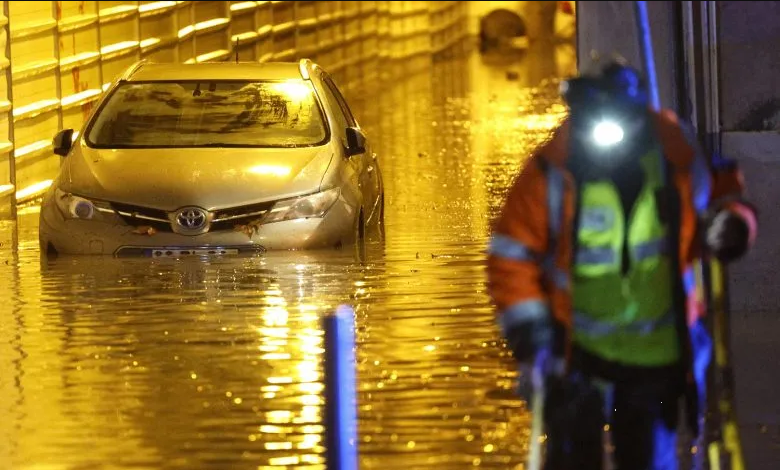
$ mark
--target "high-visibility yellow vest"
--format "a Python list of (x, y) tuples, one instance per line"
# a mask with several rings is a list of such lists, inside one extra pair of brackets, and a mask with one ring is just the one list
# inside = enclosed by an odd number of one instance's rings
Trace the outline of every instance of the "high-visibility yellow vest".
[[(577, 234), (578, 246), (573, 267), (574, 342), (581, 348), (606, 360), (637, 366), (657, 366), (668, 365), (678, 360), (680, 354), (673, 307), (672, 270), (666, 229), (660, 217), (656, 194), (662, 184), (658, 153), (650, 152), (641, 159), (645, 183), (626, 220), (618, 191), (610, 180), (601, 180), (583, 183), (580, 199), (581, 204), (579, 226)], [(630, 266), (625, 276), (622, 271), (623, 244), (627, 242)]]

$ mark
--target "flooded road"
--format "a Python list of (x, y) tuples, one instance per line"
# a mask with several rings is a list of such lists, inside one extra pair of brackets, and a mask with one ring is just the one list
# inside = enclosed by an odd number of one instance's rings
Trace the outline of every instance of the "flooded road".
[(524, 157), (561, 116), (562, 108), (554, 104), (555, 87), (541, 94), (507, 80), (505, 66), (485, 66), (477, 56), (436, 63), (432, 69), (402, 74), (375, 97), (362, 100), (349, 96), (377, 149), (386, 184), (386, 239), (369, 245), (363, 258), (349, 250), (305, 253), (273, 253), (257, 258), (199, 260), (72, 258), (40, 263), (35, 208), (24, 210), (17, 225), (4, 224), (0, 233), (0, 469), (242, 469), (323, 468), (322, 316), (344, 302), (354, 306), (358, 315), (359, 442), (361, 468), (512, 468), (523, 462), (529, 418), (513, 391), (514, 367), (501, 343), (484, 285), (484, 254), (489, 224)]

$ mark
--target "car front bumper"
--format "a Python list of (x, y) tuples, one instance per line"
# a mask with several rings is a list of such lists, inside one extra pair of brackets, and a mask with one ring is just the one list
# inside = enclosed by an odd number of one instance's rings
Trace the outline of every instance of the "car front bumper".
[(40, 242), (42, 251), (52, 246), (58, 254), (131, 255), (147, 256), (185, 254), (221, 254), (238, 252), (259, 252), (271, 250), (311, 249), (333, 247), (355, 242), (355, 209), (340, 198), (323, 217), (292, 220), (259, 225), (253, 233), (226, 230), (216, 231), (193, 236), (183, 235), (167, 231), (158, 231), (150, 235), (137, 233), (136, 228), (123, 222), (120, 218), (109, 217), (110, 221), (100, 220), (66, 219), (53, 203), (45, 201), (41, 208), (40, 223)]

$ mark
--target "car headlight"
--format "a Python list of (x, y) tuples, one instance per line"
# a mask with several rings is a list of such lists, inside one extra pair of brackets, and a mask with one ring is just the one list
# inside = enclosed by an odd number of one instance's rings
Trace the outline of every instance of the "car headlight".
[(311, 195), (277, 202), (267, 215), (263, 222), (265, 223), (304, 218), (314, 218), (324, 216), (337, 200), (340, 194), (340, 188), (334, 188), (329, 190), (324, 191)]
[(99, 212), (104, 212), (111, 209), (106, 204), (89, 200), (85, 198), (68, 193), (56, 188), (54, 192), (54, 200), (57, 207), (66, 218), (90, 220), (95, 218)]

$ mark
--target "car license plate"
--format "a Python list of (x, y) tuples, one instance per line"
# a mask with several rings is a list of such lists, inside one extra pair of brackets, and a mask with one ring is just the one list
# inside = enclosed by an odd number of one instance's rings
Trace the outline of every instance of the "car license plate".
[(239, 250), (231, 248), (218, 248), (161, 248), (147, 249), (146, 252), (147, 256), (158, 258), (172, 257), (177, 258), (191, 256), (197, 256), (201, 257), (206, 256), (231, 256), (239, 254)]

